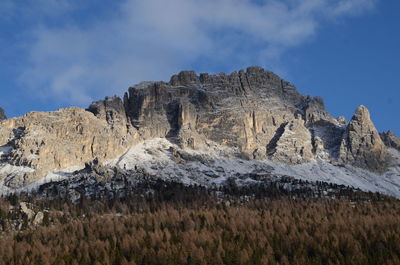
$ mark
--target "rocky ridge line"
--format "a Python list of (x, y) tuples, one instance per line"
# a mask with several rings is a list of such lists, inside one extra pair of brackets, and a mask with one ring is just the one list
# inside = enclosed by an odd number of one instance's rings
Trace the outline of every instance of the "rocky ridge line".
[(382, 141), (365, 107), (360, 107), (349, 124), (342, 118), (335, 119), (326, 110), (322, 99), (301, 95), (293, 85), (274, 74), (259, 67), (249, 67), (246, 71), (242, 70), (228, 75), (224, 73), (213, 75), (203, 73), (199, 75), (192, 71), (184, 71), (171, 77), (170, 82), (144, 82), (129, 88), (122, 99), (118, 97), (108, 97), (104, 100), (93, 102), (86, 110), (78, 108), (69, 108), (52, 112), (31, 112), (21, 117), (5, 120), (0, 123), (0, 136), (1, 156), (5, 166), (0, 172), (0, 178), (8, 187), (18, 187), (26, 185), (44, 176), (49, 172), (76, 166), (82, 168), (88, 162), (97, 158), (101, 163), (120, 157), (131, 147), (141, 142), (157, 138), (165, 138), (185, 149), (206, 149), (214, 143), (236, 150), (242, 159), (266, 159), (281, 163), (296, 164), (322, 159), (336, 163), (349, 164), (377, 172), (386, 171), (388, 157), (386, 144), (393, 142), (386, 140)]

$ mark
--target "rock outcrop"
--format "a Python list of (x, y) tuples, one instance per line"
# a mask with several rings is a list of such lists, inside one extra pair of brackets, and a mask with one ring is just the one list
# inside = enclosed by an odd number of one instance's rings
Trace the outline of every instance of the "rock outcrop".
[(35, 211), (31, 209), (32, 205), (24, 202), (20, 202), (19, 206), (19, 210), (22, 214), (25, 219), (30, 223), (35, 226), (39, 225), (43, 223), (44, 215), (44, 213), (40, 211), (35, 212)]
[(36, 225), (35, 226), (39, 225), (43, 223), (44, 215), (44, 213), (39, 211), (38, 214), (37, 212), (33, 220), (32, 221), (32, 225)]
[[(303, 96), (297, 92), (294, 86), (280, 78), (276, 75), (259, 67), (251, 67), (244, 71), (235, 72), (229, 75), (223, 73), (215, 75), (203, 74), (197, 75), (191, 71), (185, 71), (173, 76), (169, 82), (142, 83), (131, 88), (124, 98), (126, 114), (133, 127), (137, 128), (142, 138), (168, 137), (193, 148), (202, 147), (208, 140), (241, 150), (245, 156), (262, 158), (281, 156), (271, 154), (271, 149), (267, 152), (266, 148), (277, 134), (283, 124), (297, 124), (296, 120), (298, 116), (304, 117), (306, 124), (311, 124), (322, 119), (326, 119), (332, 122), (336, 121), (325, 110), (322, 100)], [(294, 147), (289, 149), (296, 153), (288, 154), (296, 157), (301, 140), (297, 138), (290, 139), (294, 134), (285, 134), (285, 140), (293, 143)], [(305, 150), (307, 154), (303, 159), (291, 159), (288, 163), (311, 160), (312, 156)]]
[(52, 112), (32, 112), (18, 118), (4, 120), (0, 124), (0, 146), (8, 147), (7, 161), (13, 166), (10, 171), (1, 172), (6, 184), (11, 187), (22, 186), (44, 176), (51, 171), (62, 170), (69, 167), (83, 167), (87, 162), (97, 158), (101, 161), (111, 160), (124, 153), (134, 143), (134, 135), (127, 131), (126, 127), (115, 127), (105, 119), (96, 117), (90, 112), (74, 107)]
[(35, 216), (35, 212), (29, 208), (25, 202), (20, 202), (19, 206), (20, 210), (21, 211), (23, 215), (25, 215), (28, 220), (30, 220)]
[(393, 132), (389, 130), (389, 131), (385, 133), (381, 133), (381, 137), (387, 147), (394, 148), (400, 151), (400, 138), (397, 137)]
[(389, 161), (389, 156), (386, 148), (380, 136), (370, 118), (370, 114), (368, 110), (365, 106), (360, 106), (356, 111), (351, 121), (348, 125), (340, 147), (340, 160), (344, 163), (349, 163), (355, 166), (365, 168), (379, 172), (385, 171)]
[(0, 109), (0, 121), (6, 119), (7, 118), (3, 109), (1, 107)]
[(324, 102), (322, 98), (318, 97), (313, 98), (309, 97), (307, 97), (304, 102), (304, 105), (302, 109), (303, 113), (303, 117), (305, 121), (309, 124), (311, 124), (315, 123), (319, 121), (328, 121), (333, 124), (337, 125), (340, 123), (336, 120), (326, 111)]
[(283, 125), (282, 129), (277, 133), (276, 138), (272, 140), (268, 147), (269, 157), (273, 160), (283, 163), (295, 164), (299, 164), (309, 162), (314, 159), (312, 140), (310, 131), (304, 126), (304, 121), (301, 119), (297, 119)]
[(101, 119), (106, 120), (113, 130), (114, 129), (118, 130), (121, 134), (126, 134), (129, 127), (126, 116), (124, 103), (119, 97), (116, 96), (112, 97), (107, 97), (103, 100), (99, 101), (96, 101), (91, 104), (87, 110), (93, 113), (97, 117)]
[(146, 82), (130, 88), (124, 99), (126, 114), (128, 120), (144, 139), (159, 137), (165, 137), (192, 148), (199, 148), (211, 141), (240, 150), (245, 157), (257, 159), (269, 159), (290, 164), (309, 162), (317, 158), (343, 162), (356, 166), (380, 172), (385, 170), (388, 158), (386, 150), (375, 127), (370, 119), (368, 110), (362, 106), (357, 111), (351, 122), (347, 123), (344, 118), (334, 119), (326, 110), (322, 99), (300, 95), (294, 86), (274, 74), (259, 67), (251, 67), (244, 71), (235, 72), (229, 75), (223, 73), (215, 75), (203, 74), (197, 75), (192, 71), (185, 71), (173, 76), (169, 82)]
[[(159, 138), (165, 138), (183, 148), (202, 149), (215, 144), (233, 149), (240, 158), (265, 160), (266, 159), (289, 164), (298, 164), (320, 159), (339, 162), (380, 172), (384, 171), (388, 155), (384, 144), (370, 119), (368, 110), (363, 106), (359, 108), (349, 124), (343, 118), (334, 119), (326, 110), (322, 99), (301, 95), (293, 85), (274, 74), (259, 67), (250, 67), (245, 71), (241, 70), (228, 75), (223, 73), (212, 75), (203, 73), (199, 75), (192, 71), (184, 71), (171, 77), (170, 82), (144, 82), (129, 88), (123, 99), (113, 96), (92, 103), (86, 110), (78, 108), (69, 108), (53, 112), (33, 112), (17, 118), (0, 121), (0, 161), (8, 166), (0, 169), (0, 177), (7, 186), (14, 188), (26, 185), (52, 171), (62, 170), (72, 166), (84, 168), (84, 164), (97, 158), (100, 163), (118, 158), (128, 149), (139, 142)], [(387, 145), (398, 147), (398, 141), (391, 135), (382, 135)]]

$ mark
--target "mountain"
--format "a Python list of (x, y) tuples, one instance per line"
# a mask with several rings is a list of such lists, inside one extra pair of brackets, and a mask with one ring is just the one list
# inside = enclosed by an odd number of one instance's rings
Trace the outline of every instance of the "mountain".
[(299, 179), (348, 185), (368, 191), (376, 191), (400, 197), (400, 152), (399, 139), (392, 133), (379, 134), (370, 118), (369, 112), (365, 106), (358, 107), (350, 123), (341, 118), (334, 118), (326, 111), (322, 98), (301, 95), (293, 85), (271, 72), (258, 67), (249, 67), (246, 71), (240, 70), (229, 75), (222, 73), (214, 75), (184, 71), (171, 77), (170, 82), (143, 82), (130, 88), (122, 99), (116, 96), (93, 102), (87, 109), (69, 108), (51, 112), (31, 112), (21, 117), (3, 120), (0, 124), (0, 151), (1, 157), (0, 176), (3, 192), (35, 188), (48, 181), (75, 181), (86, 166), (93, 160), (109, 169), (133, 172), (143, 172), (159, 178), (206, 186), (219, 185), (233, 177), (241, 184), (245, 185), (255, 180), (249, 174), (279, 178), (287, 176)]

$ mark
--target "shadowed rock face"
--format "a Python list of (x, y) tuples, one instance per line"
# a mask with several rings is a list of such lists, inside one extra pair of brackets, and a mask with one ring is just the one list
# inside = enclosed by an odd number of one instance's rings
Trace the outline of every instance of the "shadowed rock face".
[[(281, 161), (281, 156), (274, 155), (274, 150), (266, 150), (270, 143), (277, 134), (277, 130), (284, 124), (296, 123), (295, 127), (291, 125), (286, 128), (302, 128), (297, 131), (307, 130), (304, 121), (300, 124), (296, 121), (298, 117), (305, 117), (305, 122), (312, 123), (321, 119), (326, 119), (332, 122), (336, 122), (326, 111), (321, 100), (303, 96), (297, 92), (294, 86), (283, 80), (273, 73), (258, 67), (251, 67), (244, 71), (235, 72), (229, 75), (223, 73), (215, 75), (203, 74), (197, 75), (192, 71), (185, 71), (173, 76), (168, 83), (161, 82), (141, 84), (130, 88), (124, 99), (126, 112), (128, 119), (144, 138), (168, 137), (182, 144), (196, 148), (206, 144), (208, 140), (237, 148), (250, 158), (265, 158), (269, 157)], [(309, 161), (313, 158), (311, 152), (305, 152), (303, 157), (293, 159), (304, 150), (312, 150), (312, 140), (308, 139), (304, 141), (300, 138), (292, 141), (286, 133), (284, 140), (279, 141), (279, 147), (292, 157), (287, 163), (295, 163)], [(307, 134), (301, 134), (309, 138)]]
[(400, 138), (397, 137), (393, 132), (389, 130), (388, 132), (384, 133), (381, 134), (381, 137), (387, 147), (394, 148), (400, 151)]
[(106, 120), (110, 127), (117, 130), (122, 134), (126, 134), (129, 127), (125, 111), (125, 107), (123, 101), (119, 97), (113, 96), (115, 97), (107, 97), (103, 100), (93, 102), (87, 110), (93, 113), (97, 117), (103, 120)]
[(6, 116), (3, 109), (1, 107), (0, 109), (0, 121), (6, 119)]
[(368, 110), (361, 105), (349, 125), (342, 119), (336, 120), (327, 112), (322, 99), (300, 95), (294, 86), (271, 72), (258, 67), (250, 67), (246, 71), (240, 70), (229, 75), (222, 73), (214, 75), (204, 74), (197, 75), (192, 71), (184, 71), (171, 77), (170, 82), (147, 82), (131, 87), (124, 97), (124, 103), (127, 120), (136, 129), (143, 140), (159, 137), (166, 137), (184, 147), (199, 148), (207, 146), (210, 141), (236, 148), (246, 157), (252, 159), (269, 159), (284, 163), (295, 164), (308, 162), (317, 158), (335, 160), (376, 171), (384, 171), (386, 167), (387, 155), (386, 149), (370, 119)]

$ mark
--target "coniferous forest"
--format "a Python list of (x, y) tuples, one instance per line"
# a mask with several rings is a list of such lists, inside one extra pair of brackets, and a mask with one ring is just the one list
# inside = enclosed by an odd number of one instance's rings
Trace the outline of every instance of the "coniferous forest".
[[(67, 200), (40, 200), (33, 197), (13, 196), (2, 198), (0, 204), (0, 260), (3, 265), (36, 264), (40, 265), (57, 264), (61, 265), (90, 264), (135, 264), (139, 265), (152, 264), (292, 264), (400, 264), (400, 202), (394, 199), (372, 193), (332, 199), (294, 196), (290, 194), (280, 194), (251, 197), (239, 189), (222, 192), (214, 192), (198, 187), (188, 187), (171, 183), (162, 185), (148, 193), (129, 194), (111, 199), (95, 199), (83, 197), (77, 202), (73, 203)], [(22, 200), (45, 213), (41, 225), (32, 225), (25, 215), (17, 209)], [(18, 230), (12, 225), (19, 222)]]

